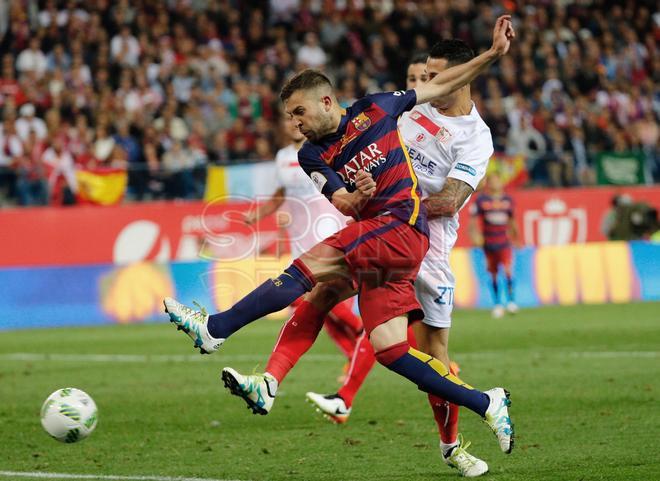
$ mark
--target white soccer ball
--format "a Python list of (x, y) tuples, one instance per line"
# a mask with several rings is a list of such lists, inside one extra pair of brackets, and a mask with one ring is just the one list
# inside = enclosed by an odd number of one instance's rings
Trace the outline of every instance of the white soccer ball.
[(43, 404), (41, 411), (41, 424), (48, 434), (57, 440), (64, 443), (73, 443), (85, 439), (93, 432), (97, 424), (98, 417), (96, 404), (88, 394), (81, 390), (74, 388), (63, 388), (52, 393)]

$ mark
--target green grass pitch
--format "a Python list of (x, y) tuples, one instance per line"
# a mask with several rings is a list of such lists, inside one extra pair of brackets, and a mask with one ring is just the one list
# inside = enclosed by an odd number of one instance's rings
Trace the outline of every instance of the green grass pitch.
[[(219, 372), (225, 364), (241, 371), (262, 370), (281, 324), (260, 320), (232, 338), (214, 356), (193, 355), (192, 342), (168, 323), (158, 324), (0, 332), (0, 471), (63, 473), (93, 475), (195, 477), (228, 480), (378, 481), (451, 480), (459, 477), (440, 461), (436, 430), (425, 396), (409, 383), (377, 365), (357, 398), (350, 421), (344, 426), (331, 425), (304, 402), (305, 391), (333, 392), (344, 360), (324, 334), (282, 385), (273, 411), (267, 416), (253, 416), (241, 400), (228, 394), (219, 382)], [(509, 457), (500, 452), (495, 438), (473, 413), (462, 410), (460, 430), (472, 444), (470, 451), (490, 463), (490, 481), (583, 481), (600, 480), (651, 481), (660, 479), (660, 384), (660, 303), (539, 308), (495, 321), (484, 311), (456, 311), (451, 343), (454, 358), (462, 365), (461, 378), (483, 390), (500, 384), (512, 391), (512, 416), (517, 430), (516, 447)], [(38, 420), (41, 403), (55, 389), (69, 386), (81, 388), (93, 396), (99, 408), (99, 426), (89, 439), (74, 445), (59, 444), (44, 433)], [(0, 480), (23, 479), (0, 473)]]

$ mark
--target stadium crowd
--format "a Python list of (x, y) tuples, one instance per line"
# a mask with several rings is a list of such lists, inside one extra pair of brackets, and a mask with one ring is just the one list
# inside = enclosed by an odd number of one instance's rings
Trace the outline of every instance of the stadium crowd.
[(225, 0), (0, 0), (0, 112), (0, 204), (75, 203), (76, 169), (129, 168), (129, 197), (136, 200), (156, 198), (198, 198), (203, 194), (206, 165), (270, 160), (284, 139), (278, 133), (279, 89), (285, 78), (305, 67), (321, 68), (334, 79), (344, 105), (371, 91), (401, 89), (405, 84), (404, 66), (412, 54), (426, 51), (440, 37), (459, 37), (479, 51), (489, 47), (493, 22), (504, 10), (512, 13), (518, 36), (510, 54), (476, 81), (472, 90), (475, 102), (492, 131), (496, 152), (524, 156), (533, 184), (564, 186), (595, 183), (594, 158), (599, 151), (636, 152), (643, 155), (647, 182), (659, 178), (658, 143), (660, 60), (656, 48), (660, 35), (660, 16), (654, 2), (560, 1), (515, 2), (364, 0), (307, 0), (235, 1)]

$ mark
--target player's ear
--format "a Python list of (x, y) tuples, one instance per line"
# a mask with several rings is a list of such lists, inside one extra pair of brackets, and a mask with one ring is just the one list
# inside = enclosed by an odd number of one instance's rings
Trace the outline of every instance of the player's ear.
[(321, 98), (321, 103), (322, 101), (323, 108), (326, 113), (330, 111), (332, 107), (333, 103), (333, 100), (331, 96), (326, 95)]

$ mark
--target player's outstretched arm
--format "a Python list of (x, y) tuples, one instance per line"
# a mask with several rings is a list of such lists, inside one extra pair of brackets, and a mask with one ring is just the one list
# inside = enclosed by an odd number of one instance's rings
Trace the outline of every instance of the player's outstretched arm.
[(279, 187), (265, 203), (257, 206), (246, 214), (245, 219), (246, 224), (251, 225), (273, 213), (279, 209), (285, 201), (286, 197), (286, 192), (284, 187)]
[(519, 232), (517, 223), (514, 217), (510, 217), (508, 225), (508, 233), (515, 247), (520, 247), (521, 245), (519, 237)]
[(503, 15), (497, 19), (493, 34), (493, 43), (490, 49), (466, 63), (452, 67), (440, 73), (427, 82), (416, 87), (417, 104), (421, 104), (447, 95), (469, 83), (498, 59), (508, 52), (511, 40), (516, 36), (512, 25), (510, 15)]
[(472, 242), (474, 246), (481, 247), (483, 246), (484, 240), (479, 228), (477, 215), (472, 214), (469, 223), (469, 234)]
[(376, 183), (371, 174), (360, 169), (356, 174), (355, 179), (355, 191), (349, 192), (344, 188), (339, 189), (333, 193), (331, 201), (334, 206), (343, 214), (347, 216), (356, 217), (359, 212), (374, 194), (376, 190)]
[(474, 189), (470, 185), (463, 181), (449, 177), (441, 191), (427, 197), (423, 202), (427, 210), (427, 218), (432, 219), (438, 217), (453, 217), (460, 209), (469, 196), (473, 193)]

